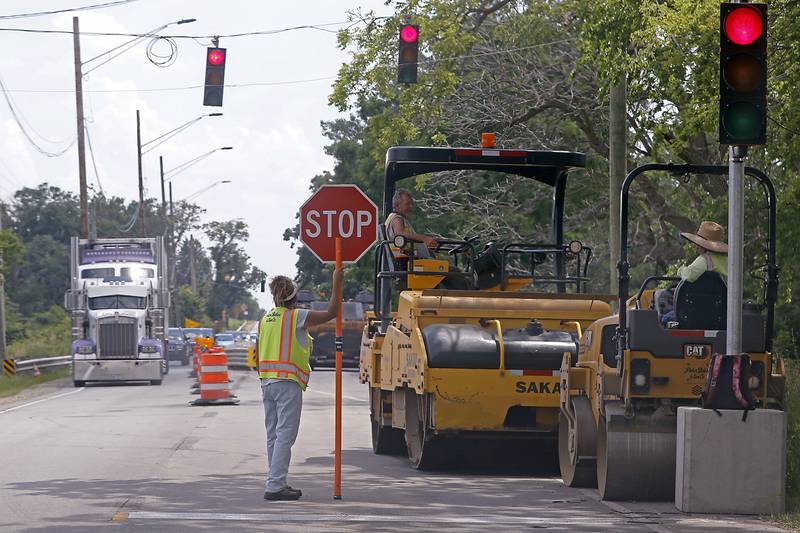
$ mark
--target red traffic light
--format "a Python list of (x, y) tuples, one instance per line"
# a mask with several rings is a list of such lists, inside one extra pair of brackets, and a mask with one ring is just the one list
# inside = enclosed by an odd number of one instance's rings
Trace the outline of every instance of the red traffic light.
[(225, 60), (225, 53), (219, 49), (214, 49), (216, 50), (211, 50), (208, 54), (207, 59), (209, 64), (217, 66), (223, 64)]
[(725, 21), (725, 35), (734, 43), (740, 45), (750, 45), (762, 36), (764, 30), (762, 17), (759, 11), (749, 6), (742, 6), (729, 13)]
[(400, 37), (404, 43), (413, 43), (417, 41), (418, 37), (418, 32), (417, 28), (412, 25), (407, 25), (402, 27), (400, 33)]

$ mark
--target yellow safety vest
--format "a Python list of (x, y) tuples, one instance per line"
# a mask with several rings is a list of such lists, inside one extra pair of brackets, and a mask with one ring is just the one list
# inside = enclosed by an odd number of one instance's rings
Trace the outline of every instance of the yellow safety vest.
[(295, 380), (304, 391), (307, 386), (311, 370), (309, 360), (313, 339), (309, 334), (307, 346), (302, 346), (297, 340), (295, 336), (297, 316), (297, 310), (278, 307), (273, 309), (262, 318), (259, 328), (259, 336), (258, 343), (259, 347), (258, 362), (259, 377), (263, 379), (274, 378)]

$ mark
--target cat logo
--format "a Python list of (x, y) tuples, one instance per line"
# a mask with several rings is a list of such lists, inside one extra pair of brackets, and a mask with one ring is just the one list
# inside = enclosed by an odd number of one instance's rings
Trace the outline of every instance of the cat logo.
[(515, 392), (520, 393), (551, 394), (560, 394), (560, 382), (551, 383), (545, 382), (533, 382), (517, 381), (515, 387)]
[(692, 358), (703, 359), (711, 354), (711, 345), (705, 344), (684, 344), (684, 356), (687, 358)]

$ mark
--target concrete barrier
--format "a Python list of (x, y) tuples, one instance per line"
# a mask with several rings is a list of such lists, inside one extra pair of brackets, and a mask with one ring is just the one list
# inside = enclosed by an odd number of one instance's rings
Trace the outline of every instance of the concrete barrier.
[(784, 512), (785, 503), (786, 449), (786, 419), (784, 411), (760, 409), (749, 412), (746, 421), (742, 421), (743, 410), (720, 410), (722, 417), (712, 410), (693, 407), (680, 407), (678, 411), (675, 506), (683, 512), (741, 514), (772, 514)]

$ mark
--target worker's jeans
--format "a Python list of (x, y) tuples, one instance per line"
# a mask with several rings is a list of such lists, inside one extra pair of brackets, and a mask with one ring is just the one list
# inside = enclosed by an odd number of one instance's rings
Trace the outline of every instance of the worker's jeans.
[(261, 380), (262, 398), (265, 410), (265, 420), (267, 441), (268, 474), (266, 484), (266, 492), (277, 492), (287, 486), (287, 478), (291, 454), (291, 448), (297, 437), (301, 415), (302, 401), (302, 390), (296, 381), (286, 380), (271, 381)]

